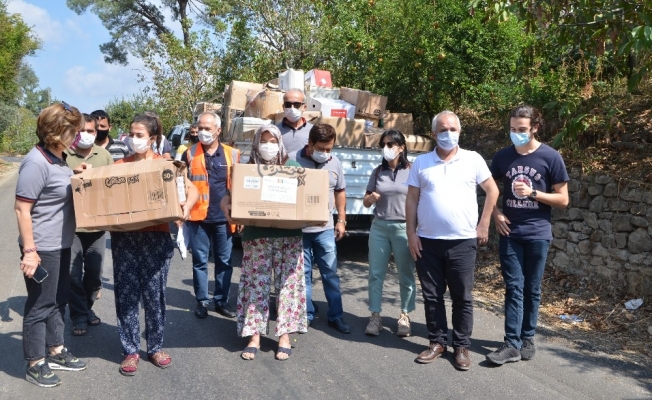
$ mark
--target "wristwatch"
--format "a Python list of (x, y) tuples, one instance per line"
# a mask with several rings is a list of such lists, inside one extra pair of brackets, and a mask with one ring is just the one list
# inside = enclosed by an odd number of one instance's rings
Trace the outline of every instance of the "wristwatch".
[(538, 193), (536, 189), (532, 189), (532, 191), (530, 195), (529, 196), (530, 198), (535, 199)]
[(338, 218), (337, 223), (342, 223), (346, 228), (347, 222), (346, 220), (339, 220)]

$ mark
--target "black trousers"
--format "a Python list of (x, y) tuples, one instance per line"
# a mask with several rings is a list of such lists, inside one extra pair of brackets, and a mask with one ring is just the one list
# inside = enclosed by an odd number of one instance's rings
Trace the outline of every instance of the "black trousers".
[(444, 295), (448, 286), (452, 303), (453, 347), (470, 347), (470, 339), (473, 327), (473, 308), (472, 293), (477, 246), (477, 238), (453, 240), (420, 238), (422, 245), (421, 257), (416, 262), (416, 269), (421, 285), (425, 308), (425, 314), (429, 341), (447, 345), (447, 335), (448, 331)]

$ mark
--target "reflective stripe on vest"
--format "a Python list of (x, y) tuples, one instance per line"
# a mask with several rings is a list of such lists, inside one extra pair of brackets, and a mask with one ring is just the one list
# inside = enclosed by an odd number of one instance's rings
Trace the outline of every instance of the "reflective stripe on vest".
[[(198, 189), (199, 193), (199, 199), (191, 211), (189, 220), (193, 221), (202, 221), (206, 218), (209, 204), (209, 190), (208, 173), (205, 164), (205, 159), (203, 146), (199, 143), (190, 147), (186, 152), (189, 167), (188, 172), (188, 177)], [(232, 164), (240, 162), (240, 151), (234, 148), (221, 144), (224, 149), (227, 166), (227, 189), (230, 190), (231, 186), (231, 168)]]

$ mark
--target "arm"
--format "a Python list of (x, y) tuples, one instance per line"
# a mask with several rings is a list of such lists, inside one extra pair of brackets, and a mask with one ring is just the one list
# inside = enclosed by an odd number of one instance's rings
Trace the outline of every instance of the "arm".
[(420, 188), (413, 186), (409, 186), (406, 198), (406, 227), (408, 239), (408, 246), (412, 256), (415, 261), (421, 257), (421, 253), (422, 247), (420, 239), (417, 235), (416, 229), (417, 227), (417, 209), (420, 193)]
[(346, 221), (346, 194), (345, 190), (341, 190), (334, 193), (335, 201), (335, 205), (337, 210), (338, 216), (338, 221), (335, 226), (336, 240), (340, 240), (344, 236), (345, 230), (345, 223), (341, 221)]
[(188, 179), (184, 177), (186, 192), (186, 202), (182, 207), (184, 215), (184, 220), (188, 220), (190, 216), (190, 212), (196, 203), (199, 199), (199, 193), (197, 187)]
[(490, 177), (480, 184), (481, 188), (484, 190), (486, 195), (482, 214), (476, 230), (479, 244), (483, 245), (488, 242), (488, 234), (492, 213), (496, 208), (497, 200), (499, 196), (499, 190), (494, 180)]
[[(15, 210), (17, 217), (18, 227), (20, 236), (22, 239), (24, 249), (31, 249), (36, 247), (33, 235), (33, 227), (31, 217), (31, 212), (34, 203), (24, 201), (16, 199), (15, 204)], [(40, 262), (40, 258), (36, 252), (25, 253), (20, 266), (22, 271), (27, 278), (31, 278)]]
[[(564, 182), (553, 185), (554, 193), (548, 193), (538, 191), (535, 200), (554, 207), (563, 208), (567, 207), (569, 203), (569, 198), (568, 193), (567, 182)], [(533, 189), (524, 183), (518, 181), (514, 186), (514, 191), (521, 196), (531, 196)]]
[[(498, 207), (497, 203), (493, 209), (492, 214), (495, 224), (496, 229), (499, 234), (503, 236), (508, 236), (511, 231), (508, 225), (512, 223), (502, 212)], [(500, 183), (500, 180), (497, 178), (494, 179)]]
[(367, 192), (364, 197), (363, 201), (363, 205), (367, 208), (369, 208), (379, 200), (380, 196), (381, 195), (376, 192)]

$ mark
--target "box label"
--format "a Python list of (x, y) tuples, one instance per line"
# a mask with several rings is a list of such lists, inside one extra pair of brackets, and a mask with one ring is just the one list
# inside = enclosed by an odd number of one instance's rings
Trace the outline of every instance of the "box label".
[(269, 176), (264, 176), (262, 181), (261, 200), (281, 203), (296, 204), (297, 191), (298, 183), (298, 179), (294, 178), (284, 178)]
[(331, 109), (331, 117), (347, 118), (347, 110), (345, 109)]
[(250, 189), (259, 190), (261, 186), (261, 181), (260, 177), (245, 176), (244, 179), (243, 187), (246, 189)]

